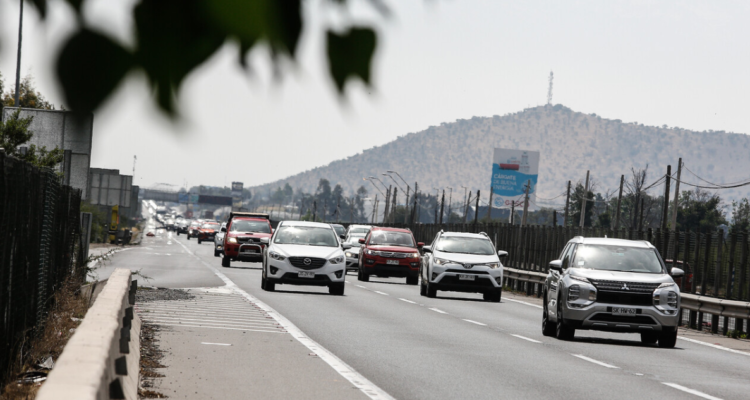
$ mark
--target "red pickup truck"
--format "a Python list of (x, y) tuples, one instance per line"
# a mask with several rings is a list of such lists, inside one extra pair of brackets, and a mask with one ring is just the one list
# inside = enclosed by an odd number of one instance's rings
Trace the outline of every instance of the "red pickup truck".
[(231, 266), (231, 261), (256, 262), (261, 262), (263, 258), (263, 252), (265, 245), (261, 243), (261, 238), (271, 238), (273, 231), (268, 214), (259, 213), (237, 212), (231, 212), (225, 228), (221, 228), (221, 231), (226, 233), (224, 237), (224, 254), (222, 260), (222, 266), (227, 268)]

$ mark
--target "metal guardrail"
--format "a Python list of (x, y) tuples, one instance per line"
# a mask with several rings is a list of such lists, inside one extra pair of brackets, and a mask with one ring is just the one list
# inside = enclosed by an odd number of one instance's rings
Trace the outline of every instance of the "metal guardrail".
[(131, 270), (119, 268), (112, 273), (106, 285), (65, 347), (55, 366), (37, 395), (36, 400), (73, 400), (136, 399), (139, 379), (140, 343), (140, 320), (134, 312), (136, 281), (131, 281)]

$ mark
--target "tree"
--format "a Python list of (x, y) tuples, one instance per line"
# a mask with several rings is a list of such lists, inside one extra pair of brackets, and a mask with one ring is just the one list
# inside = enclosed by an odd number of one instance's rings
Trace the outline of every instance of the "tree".
[[(62, 162), (64, 158), (64, 154), (63, 150), (56, 148), (50, 151), (44, 145), (40, 148), (33, 144), (26, 146), (22, 146), (29, 142), (34, 134), (28, 129), (33, 120), (33, 117), (20, 118), (20, 110), (16, 110), (12, 115), (0, 122), (0, 147), (4, 148), (6, 153), (20, 159), (39, 167), (44, 167), (53, 168)], [(22, 152), (22, 147), (26, 147), (26, 153)]]
[[(26, 108), (44, 109), (49, 110), (54, 110), (54, 105), (45, 100), (44, 96), (39, 92), (36, 89), (33, 84), (33, 77), (27, 74), (20, 83), (19, 87), (20, 91), (19, 102), (21, 107)], [(15, 106), (15, 88), (11, 88), (7, 93), (2, 91), (2, 85), (0, 82), (0, 93), (2, 96), (2, 104), (5, 106)]]
[(718, 194), (712, 193), (697, 188), (693, 191), (683, 191), (679, 197), (680, 206), (678, 210), (677, 221), (679, 230), (702, 230), (710, 232), (716, 230), (718, 225), (727, 223), (724, 212), (721, 208), (721, 199)]
[[(573, 193), (571, 193), (571, 203), (572, 217), (569, 218), (571, 226), (577, 226), (580, 224), (581, 212), (583, 206), (583, 202), (585, 189), (583, 185), (579, 182), (576, 186)], [(586, 203), (584, 225), (591, 228), (592, 224), (593, 209), (595, 204), (594, 199), (594, 194), (591, 190), (585, 193)]]
[(739, 201), (732, 201), (732, 221), (731, 230), (734, 232), (744, 232), (750, 230), (750, 202), (748, 198), (744, 198)]
[[(91, 29), (84, 11), (84, 0), (67, 0), (77, 15), (78, 27), (64, 43), (57, 62), (56, 71), (68, 106), (79, 112), (91, 112), (101, 105), (130, 71), (141, 70), (145, 72), (159, 108), (172, 116), (176, 113), (175, 101), (184, 80), (189, 74), (207, 61), (229, 40), (239, 44), (238, 63), (247, 70), (246, 57), (253, 48), (267, 45), (276, 74), (280, 75), (286, 60), (296, 60), (298, 44), (306, 18), (312, 18), (302, 12), (302, 0), (275, 1), (271, 0), (238, 1), (228, 0), (140, 0), (133, 9), (134, 46), (124, 46), (106, 35)], [(377, 42), (377, 34), (373, 28), (354, 23), (354, 16), (342, 9), (348, 8), (352, 2), (338, 0), (322, 2), (322, 6), (341, 11), (339, 24), (343, 29), (327, 29), (325, 33), (329, 74), (339, 93), (343, 94), (347, 82), (356, 78), (370, 86), (370, 69)], [(370, 4), (384, 17), (390, 13), (382, 1), (371, 0)], [(48, 0), (33, 0), (42, 18), (46, 16)]]

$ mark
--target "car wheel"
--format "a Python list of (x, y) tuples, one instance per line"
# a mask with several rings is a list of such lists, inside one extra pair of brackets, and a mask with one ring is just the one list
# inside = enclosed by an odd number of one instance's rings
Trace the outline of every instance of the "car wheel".
[(677, 330), (676, 327), (674, 332), (663, 332), (659, 335), (658, 342), (659, 347), (664, 348), (674, 348), (676, 344), (677, 336)]
[(198, 239), (198, 244), (201, 244), (202, 242), (202, 241), (199, 237)]
[(217, 250), (215, 250), (214, 253), (214, 257), (218, 257), (220, 256), (220, 252)]
[(499, 291), (494, 291), (490, 292), (487, 292), (483, 293), (483, 298), (485, 301), (492, 302), (500, 302), (501, 296), (501, 292)]
[(560, 303), (558, 300), (557, 313), (556, 336), (557, 339), (562, 340), (573, 340), (575, 333), (575, 329), (571, 328), (565, 324), (562, 312), (560, 308)]
[(190, 240), (190, 236), (189, 233), (187, 236), (187, 240)]
[(343, 296), (344, 294), (345, 289), (345, 285), (346, 284), (343, 283), (339, 284), (334, 284), (329, 286), (329, 294), (339, 296)]
[(358, 280), (364, 282), (369, 282), (369, 275), (366, 274), (363, 270), (364, 269), (360, 269), (358, 272)]
[(267, 291), (271, 292), (275, 291), (275, 283), (270, 281), (266, 279), (265, 284), (264, 290)]
[(406, 284), (409, 285), (417, 285), (419, 280), (420, 279), (416, 276), (412, 277), (407, 277), (406, 280)]
[(178, 230), (176, 234), (177, 234), (178, 237), (180, 234), (180, 233)]
[(656, 344), (659, 338), (659, 334), (656, 332), (643, 332), (640, 334), (641, 338), (641, 342), (645, 344)]
[(425, 285), (425, 281), (423, 280), (422, 279), (420, 286), (420, 295), (422, 296), (426, 296), (427, 290)]
[(551, 322), (548, 317), (549, 313), (547, 307), (546, 297), (544, 301), (542, 324), (542, 332), (544, 336), (552, 337), (556, 335), (556, 325)]
[(225, 255), (222, 259), (222, 267), (229, 268), (230, 266), (230, 261), (229, 257)]
[(437, 294), (437, 289), (436, 289), (433, 287), (432, 286), (428, 280), (426, 288), (426, 296), (429, 298), (435, 298)]

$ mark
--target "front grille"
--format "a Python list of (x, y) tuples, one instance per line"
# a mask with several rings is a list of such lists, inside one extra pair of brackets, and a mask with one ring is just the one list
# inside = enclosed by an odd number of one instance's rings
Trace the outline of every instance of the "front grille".
[(490, 274), (486, 271), (474, 270), (469, 270), (449, 269), (445, 272), (464, 274), (468, 274), (485, 275)]
[[(307, 270), (320, 268), (326, 263), (326, 259), (321, 258), (305, 257), (289, 257), (290, 263), (295, 267)], [(310, 260), (309, 263), (306, 263), (305, 260)]]
[(409, 258), (411, 253), (393, 252), (377, 251), (373, 251), (374, 255), (377, 255), (381, 257), (388, 258), (397, 258), (402, 259)]
[(246, 237), (238, 237), (237, 239), (238, 243), (260, 243), (260, 238)]
[(444, 276), (437, 284), (448, 285), (475, 286), (482, 287), (494, 287), (490, 279), (485, 279), (477, 277), (474, 281), (459, 280), (458, 276)]
[(590, 279), (591, 283), (600, 291), (602, 291), (632, 293), (639, 293), (652, 294), (655, 289), (661, 284), (659, 283), (651, 283), (629, 282), (621, 281), (599, 280)]
[(592, 316), (590, 320), (600, 322), (623, 323), (635, 324), (648, 325), (656, 325), (655, 321), (649, 316), (644, 315), (628, 316), (622, 316), (610, 314), (599, 313)]
[(611, 304), (628, 305), (649, 306), (653, 304), (652, 294), (636, 293), (611, 292), (609, 291), (599, 291), (597, 294), (597, 302)]

